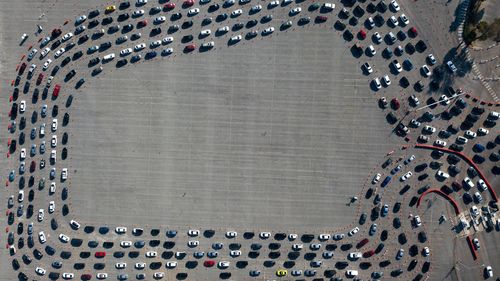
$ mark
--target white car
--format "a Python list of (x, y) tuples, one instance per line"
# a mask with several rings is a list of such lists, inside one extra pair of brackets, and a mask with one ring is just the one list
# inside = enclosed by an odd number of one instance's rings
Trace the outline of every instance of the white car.
[(221, 261), (218, 263), (218, 267), (221, 269), (224, 269), (229, 267), (230, 266), (230, 262), (226, 261)]
[(237, 257), (241, 255), (241, 251), (237, 250), (232, 250), (234, 251), (230, 251), (230, 256), (233, 257)]
[(38, 216), (38, 221), (41, 222), (44, 220), (44, 209), (39, 209)]
[(125, 227), (116, 227), (115, 230), (116, 233), (119, 234), (125, 234), (127, 232), (127, 228)]
[(289, 234), (288, 237), (289, 240), (292, 241), (296, 240), (298, 237), (298, 235), (296, 234)]
[(356, 260), (362, 257), (362, 253), (360, 252), (351, 252), (350, 254), (349, 252), (348, 258), (352, 260)]
[(381, 87), (380, 79), (377, 77), (375, 77), (372, 81), (373, 85), (377, 88), (375, 89), (381, 89), (382, 85)]
[(400, 7), (396, 1), (397, 0), (392, 0), (390, 3), (390, 5), (396, 12), (400, 10)]
[(26, 109), (26, 101), (24, 100), (22, 100), (20, 104), (19, 109), (21, 113), (24, 113)]
[(68, 243), (70, 239), (69, 238), (68, 236), (64, 234), (60, 234), (59, 237), (60, 241), (64, 243)]
[(398, 26), (398, 22), (395, 16), (391, 16), (389, 19), (391, 23), (394, 27)]
[(38, 236), (41, 244), (44, 244), (46, 241), (46, 237), (43, 231), (39, 232)]
[(192, 240), (188, 241), (187, 245), (190, 247), (195, 247), (199, 245), (199, 241), (197, 240)]
[(118, 262), (120, 263), (116, 263), (115, 266), (117, 269), (125, 269), (127, 265), (127, 264), (123, 262)]
[(428, 66), (424, 64), (421, 68), (422, 72), (424, 77), (429, 77), (431, 74), (430, 70)]
[(251, 13), (256, 13), (262, 10), (262, 6), (260, 5), (257, 5), (253, 6), (250, 10)]
[(50, 188), (49, 190), (50, 194), (54, 194), (56, 190), (56, 184), (55, 182), (51, 182)]
[(476, 205), (474, 205), (470, 208), (470, 212), (473, 217), (475, 217), (479, 216), (479, 211)]
[(187, 234), (192, 237), (195, 237), (199, 235), (200, 231), (198, 230), (189, 230)]
[(200, 11), (199, 8), (194, 8), (190, 10), (189, 9), (188, 15), (191, 16), (197, 15), (199, 12)]
[(380, 34), (377, 32), (375, 32), (373, 36), (376, 43), (378, 43), (378, 44), (382, 42), (382, 38)]
[(457, 70), (456, 66), (454, 65), (452, 61), (448, 61), (447, 64), (448, 67), (452, 73), (455, 73)]
[(225, 27), (221, 27), (217, 29), (217, 33), (221, 33), (219, 34), (225, 33), (229, 31), (229, 27), (227, 26), (223, 26)]
[(370, 74), (374, 71), (373, 70), (371, 66), (368, 62), (365, 62), (363, 65), (364, 68), (368, 74)]
[(200, 32), (201, 37), (202, 36), (209, 36), (211, 34), (211, 30), (207, 29), (203, 30)]
[(354, 277), (358, 275), (358, 271), (356, 270), (347, 270), (346, 275), (349, 277)]
[(97, 273), (96, 276), (97, 279), (106, 279), (108, 276), (108, 274), (106, 273)]
[(201, 46), (201, 47), (206, 49), (209, 48), (213, 48), (215, 44), (214, 45), (214, 41), (208, 41), (210, 42), (203, 43)]
[(76, 229), (79, 229), (81, 226), (77, 221), (73, 220), (71, 220), (70, 223), (71, 226)]
[(154, 278), (156, 279), (160, 279), (164, 277), (165, 276), (164, 272), (155, 272), (153, 275)]
[(144, 269), (146, 265), (146, 263), (140, 262), (141, 263), (136, 263), (135, 266), (136, 269)]
[(68, 176), (68, 170), (67, 168), (63, 168), (62, 170), (61, 177), (62, 180), (67, 180)]
[(444, 179), (448, 179), (449, 178), (449, 174), (446, 173), (440, 170), (438, 170), (436, 174), (436, 176)]
[(471, 139), (475, 138), (477, 135), (478, 134), (469, 130), (467, 130), (467, 132), (466, 130), (464, 134), (467, 138)]
[(359, 228), (357, 227), (353, 228), (348, 234), (349, 236), (353, 236), (354, 235), (358, 232), (359, 232)]
[(462, 136), (457, 136), (456, 141), (456, 143), (461, 144), (466, 144), (468, 141), (468, 139)]
[(132, 48), (127, 48), (120, 51), (120, 56), (125, 56), (131, 53), (132, 53)]
[(493, 276), (493, 271), (491, 266), (487, 266), (485, 269), (486, 275), (488, 278), (492, 278)]
[(162, 55), (164, 56), (169, 55), (173, 53), (173, 48), (168, 48), (163, 50), (162, 51)]
[(476, 250), (480, 249), (480, 243), (478, 238), (474, 238), (473, 241), (474, 246)]
[(63, 273), (62, 276), (63, 279), (72, 279), (74, 278), (74, 274), (72, 273)]
[(428, 247), (424, 247), (423, 252), (423, 256), (426, 257), (430, 255), (430, 249)]
[(301, 12), (301, 7), (298, 7), (291, 9), (289, 13), (291, 14), (289, 15), (295, 15)]
[(52, 121), (52, 125), (51, 126), (52, 132), (55, 132), (57, 130), (58, 126), (58, 121), (57, 119), (53, 119)]
[(302, 248), (303, 250), (303, 244), (293, 244), (292, 246), (292, 250), (297, 251), (301, 250)]
[(57, 52), (56, 50), (55, 57), (56, 58), (57, 58), (62, 55), (65, 51), (65, 48), (60, 48)]
[(20, 154), (20, 159), (21, 161), (25, 160), (26, 156), (26, 149), (24, 148), (22, 148)]
[(156, 18), (155, 18), (154, 22), (158, 24), (158, 23), (162, 23), (166, 21), (166, 17), (165, 16), (161, 16)]
[(153, 258), (159, 255), (158, 254), (158, 253), (154, 251), (148, 251), (150, 252), (146, 252), (146, 257), (149, 258)]
[(237, 232), (233, 231), (230, 231), (226, 232), (226, 237), (229, 238), (233, 238), (237, 237)]
[(389, 86), (391, 84), (391, 80), (390, 80), (388, 75), (383, 76), (383, 80), (382, 78), (383, 82), (387, 85), (385, 86)]
[(55, 210), (55, 203), (54, 201), (50, 201), (49, 204), (49, 205), (48, 209), (49, 213), (53, 213)]
[(401, 260), (403, 258), (404, 254), (404, 249), (400, 249), (397, 253), (396, 258), (396, 260)]
[(370, 44), (367, 49), (370, 55), (372, 55), (372, 56), (376, 54), (376, 51), (373, 45)]
[(445, 147), (447, 143), (445, 141), (437, 139), (436, 141), (435, 139), (434, 145), (440, 147)]
[(470, 189), (474, 187), (475, 186), (471, 179), (469, 177), (465, 177), (463, 181), (464, 181), (464, 182), (467, 186)]
[(445, 95), (441, 95), (440, 100), (441, 103), (445, 105), (449, 105), (450, 103), (450, 102), (449, 98)]
[(242, 38), (242, 36), (240, 35), (235, 36), (231, 37), (231, 42), (235, 43), (240, 41)]
[(478, 183), (478, 190), (482, 192), (486, 190), (487, 190), (487, 186), (485, 182), (483, 181), (485, 180), (479, 179), (477, 183)]
[(144, 10), (137, 10), (132, 13), (132, 17), (138, 17), (144, 15), (145, 11), (144, 13)]
[(35, 272), (39, 275), (45, 275), (46, 271), (46, 270), (40, 267), (36, 267)]
[(144, 43), (140, 43), (142, 44), (139, 44), (134, 47), (134, 51), (137, 52), (143, 50), (145, 47), (146, 49), (146, 44)]
[(42, 69), (45, 70), (47, 70), (49, 66), (52, 62), (52, 61), (51, 59), (47, 59), (47, 60), (43, 65)]
[(278, 6), (280, 3), (278, 0), (276, 0), (271, 2), (270, 1), (269, 6), (270, 8)]
[(236, 17), (242, 14), (242, 10), (240, 9), (236, 9), (238, 10), (233, 10), (235, 11), (231, 12), (231, 17)]
[(143, 5), (147, 3), (147, 0), (137, 0), (136, 3), (138, 5)]
[(57, 145), (57, 135), (52, 135), (51, 140), (51, 145), (54, 149)]
[(405, 26), (409, 24), (409, 20), (407, 16), (405, 14), (401, 14), (399, 17), (399, 18), (403, 24)]
[(52, 50), (48, 47), (47, 47), (41, 52), (40, 57), (40, 59), (43, 59), (46, 55), (47, 57), (47, 54)]
[(429, 54), (427, 57), (428, 60), (430, 65), (434, 65), (438, 62), (437, 61), (433, 54)]
[(69, 32), (70, 33), (65, 34), (62, 38), (63, 41), (66, 41), (73, 37), (73, 33)]
[(416, 156), (415, 155), (411, 155), (409, 158), (404, 161), (405, 166), (406, 165), (410, 163), (414, 160), (415, 160)]
[(120, 244), (121, 247), (126, 248), (130, 247), (132, 244), (132, 242), (130, 241), (121, 241)]
[(32, 49), (32, 50), (28, 55), (28, 61), (31, 61), (36, 54), (37, 54), (38, 50), (36, 49)]
[(157, 41), (152, 41), (150, 44), (150, 48), (155, 48), (161, 45), (161, 43), (162, 45), (161, 40), (155, 40)]
[(264, 35), (268, 35), (274, 32), (275, 28), (274, 30), (274, 27), (270, 27), (265, 29), (262, 31), (263, 36)]
[(374, 177), (372, 181), (372, 184), (375, 184), (379, 182), (381, 178), (381, 174), (379, 173), (377, 173)]
[(416, 227), (420, 227), (422, 223), (421, 224), (421, 220), (419, 216), (417, 214), (414, 218), (414, 223)]
[(410, 171), (406, 173), (402, 176), (401, 176), (400, 180), (402, 181), (406, 181), (408, 179), (412, 176), (412, 172)]
[(330, 234), (320, 234), (318, 237), (319, 240), (322, 241), (328, 240), (332, 237), (331, 236)]
[(397, 60), (393, 60), (392, 63), (393, 68), (396, 69), (396, 70), (399, 74), (402, 70), (402, 68), (400, 64)]
[(177, 262), (173, 261), (170, 261), (166, 263), (166, 267), (169, 268), (175, 268), (177, 266)]
[(261, 232), (259, 235), (260, 238), (262, 239), (266, 239), (271, 237), (271, 233), (269, 232)]
[(57, 157), (55, 156), (57, 155), (56, 150), (52, 150), (51, 153), (50, 159), (54, 162), (56, 162)]
[(169, 44), (173, 42), (174, 41), (173, 37), (166, 37), (162, 39), (162, 43), (165, 44)]
[(435, 131), (436, 133), (436, 128), (428, 125), (427, 125), (422, 129), (426, 132), (430, 134), (434, 133)]
[(77, 24), (83, 23), (87, 18), (86, 15), (81, 15), (83, 16), (78, 17), (75, 22)]
[(478, 134), (483, 135), (487, 135), (489, 134), (489, 130), (482, 127), (478, 128)]

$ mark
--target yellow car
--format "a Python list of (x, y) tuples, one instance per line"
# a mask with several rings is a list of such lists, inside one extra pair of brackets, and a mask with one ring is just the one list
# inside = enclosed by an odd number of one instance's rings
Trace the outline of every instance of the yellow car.
[(278, 269), (276, 272), (276, 275), (279, 277), (283, 277), (287, 275), (287, 270), (282, 269)]
[(105, 10), (106, 13), (110, 13), (116, 10), (116, 6), (112, 5), (111, 6), (107, 6)]

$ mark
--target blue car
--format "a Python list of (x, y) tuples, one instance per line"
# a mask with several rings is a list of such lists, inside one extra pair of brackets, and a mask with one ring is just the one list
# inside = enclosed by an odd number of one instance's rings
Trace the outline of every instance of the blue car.
[(381, 184), (381, 187), (385, 187), (391, 180), (392, 179), (391, 176), (387, 176)]
[(409, 58), (408, 58), (404, 60), (403, 65), (407, 70), (412, 70), (413, 68), (413, 64)]
[(485, 148), (482, 144), (476, 143), (473, 147), (473, 151), (479, 153), (483, 152), (485, 149)]

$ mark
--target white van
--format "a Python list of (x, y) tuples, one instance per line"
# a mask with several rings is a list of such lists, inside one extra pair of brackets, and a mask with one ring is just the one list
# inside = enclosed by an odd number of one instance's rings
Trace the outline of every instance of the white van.
[(324, 3), (323, 5), (323, 9), (326, 10), (330, 11), (334, 9), (335, 8), (335, 4), (329, 3)]
[(115, 54), (114, 53), (110, 53), (112, 54), (109, 54), (103, 57), (103, 61), (109, 61), (115, 58)]

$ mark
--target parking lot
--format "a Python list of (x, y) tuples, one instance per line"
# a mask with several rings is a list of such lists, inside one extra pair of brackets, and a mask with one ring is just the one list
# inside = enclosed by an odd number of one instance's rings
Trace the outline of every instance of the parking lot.
[[(135, 3), (82, 3), (2, 4), (5, 51), (11, 58), (1, 74), (12, 79), (1, 85), (11, 95), (3, 121), (8, 135), (5, 164), (7, 209), (6, 215), (7, 249), (1, 258), (3, 272), (14, 273), (5, 280), (20, 279), (111, 279), (270, 280), (288, 278), (330, 280), (389, 277), (406, 280), (471, 278), (488, 279), (498, 267), (495, 242), (500, 226), (496, 217), (498, 181), (498, 106), (483, 103), (465, 86), (460, 89), (449, 83), (465, 71), (458, 58), (443, 53), (443, 38), (435, 42), (421, 29), (409, 3), (355, 1), (331, 4), (286, 1), (265, 3), (192, 1), (173, 3), (140, 0)], [(32, 33), (38, 23), (44, 28), (40, 35)], [(445, 201), (455, 203), (455, 214)], [(20, 10), (25, 19), (19, 24)]]

